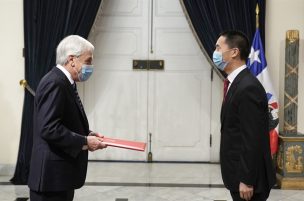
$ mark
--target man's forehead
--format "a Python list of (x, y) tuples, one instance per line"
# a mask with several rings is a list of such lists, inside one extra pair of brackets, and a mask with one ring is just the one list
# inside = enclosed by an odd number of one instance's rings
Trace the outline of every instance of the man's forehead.
[(216, 47), (222, 47), (226, 45), (226, 42), (225, 37), (221, 36), (222, 37), (219, 37), (216, 43)]
[(218, 38), (218, 39), (217, 43), (222, 44), (226, 43), (225, 42), (225, 37), (221, 36)]

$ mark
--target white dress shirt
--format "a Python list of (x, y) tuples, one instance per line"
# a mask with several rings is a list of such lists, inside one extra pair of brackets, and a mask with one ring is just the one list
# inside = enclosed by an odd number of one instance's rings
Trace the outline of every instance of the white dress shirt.
[(228, 81), (229, 79), (229, 84), (227, 92), (228, 93), (230, 87), (234, 80), (240, 72), (244, 70), (244, 69), (248, 67), (245, 65), (242, 66), (236, 69), (231, 73), (227, 76)]

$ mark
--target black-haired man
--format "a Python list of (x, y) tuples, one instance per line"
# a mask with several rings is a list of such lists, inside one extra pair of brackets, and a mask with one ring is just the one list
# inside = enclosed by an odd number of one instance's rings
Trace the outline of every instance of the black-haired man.
[(216, 66), (227, 74), (227, 78), (224, 82), (224, 95), (221, 113), (221, 138), (220, 157), (222, 176), (225, 186), (230, 190), (233, 201), (244, 200), (253, 200), (260, 201), (267, 200), (270, 190), (275, 183), (275, 172), (272, 163), (270, 148), (268, 127), (268, 104), (265, 90), (259, 81), (250, 72), (247, 68), (246, 63), (250, 49), (248, 38), (242, 33), (238, 31), (227, 31), (220, 34), (216, 44), (216, 49), (213, 54), (213, 60)]

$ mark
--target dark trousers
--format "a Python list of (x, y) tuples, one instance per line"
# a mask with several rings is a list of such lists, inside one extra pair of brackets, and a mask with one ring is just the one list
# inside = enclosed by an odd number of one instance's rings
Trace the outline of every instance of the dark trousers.
[[(253, 196), (250, 201), (266, 201), (269, 196), (270, 192), (271, 191), (265, 191), (267, 192), (255, 193), (254, 192)], [(233, 201), (243, 201), (245, 200), (240, 198), (240, 193), (238, 192), (231, 192), (230, 190), (230, 193), (233, 199)]]
[(74, 190), (69, 191), (51, 192), (37, 192), (30, 190), (30, 201), (72, 201), (74, 197)]

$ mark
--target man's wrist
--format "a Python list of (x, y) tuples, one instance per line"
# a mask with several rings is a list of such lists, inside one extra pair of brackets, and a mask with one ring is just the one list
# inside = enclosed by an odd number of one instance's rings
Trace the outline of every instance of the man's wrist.
[(94, 133), (93, 131), (89, 133), (89, 136), (97, 136), (95, 132)]
[(82, 147), (82, 150), (87, 150), (88, 149), (88, 145), (87, 136), (84, 136), (84, 143)]
[(244, 185), (245, 185), (250, 188), (254, 186), (252, 185), (250, 185), (243, 182), (239, 182)]

